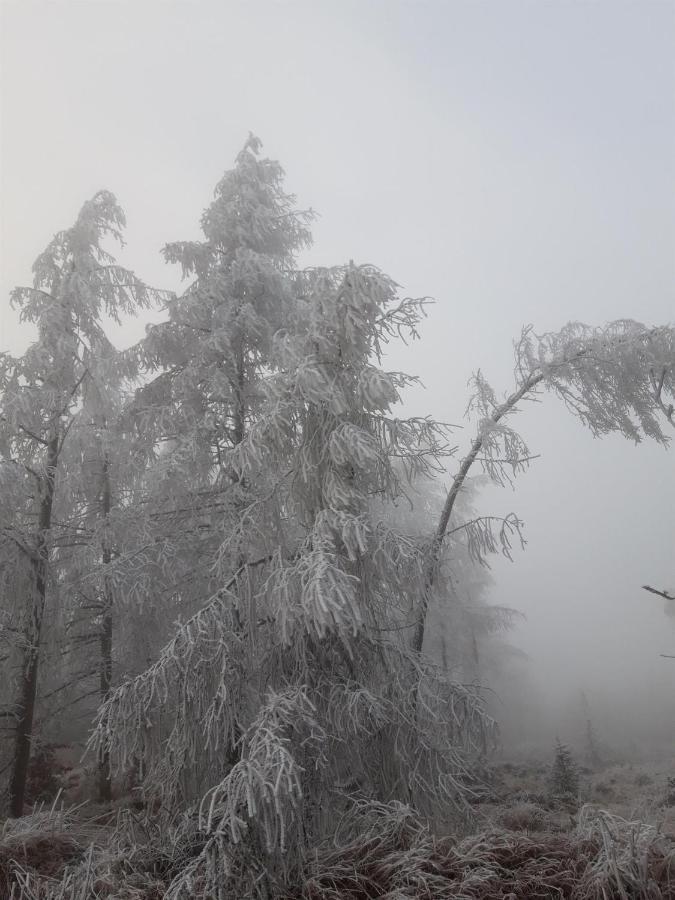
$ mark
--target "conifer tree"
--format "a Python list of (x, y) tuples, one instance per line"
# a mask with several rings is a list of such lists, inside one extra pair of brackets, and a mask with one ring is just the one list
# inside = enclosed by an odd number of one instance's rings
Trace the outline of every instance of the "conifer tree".
[(579, 793), (579, 775), (578, 768), (570, 749), (557, 738), (555, 749), (554, 758), (549, 777), (549, 786), (551, 794), (555, 797), (561, 798), (576, 799)]
[[(448, 450), (446, 430), (428, 418), (398, 419), (393, 410), (411, 378), (381, 369), (383, 345), (402, 334), (415, 338), (425, 300), (399, 299), (396, 285), (374, 267), (350, 265), (283, 273), (287, 301), (282, 319), (257, 328), (255, 350), (249, 350), (244, 371), (221, 357), (208, 369), (213, 352), (210, 337), (201, 356), (173, 364), (161, 404), (148, 412), (158, 423), (183, 422), (165, 435), (175, 441), (168, 455), (197, 446), (186, 426), (187, 403), (176, 410), (172, 402), (193, 377), (203, 404), (195, 419), (209, 424), (204, 468), (230, 492), (220, 510), (221, 528), (209, 599), (179, 629), (150, 669), (115, 690), (101, 710), (93, 742), (123, 768), (134, 757), (144, 758), (146, 793), (160, 796), (165, 806), (200, 800), (199, 827), (207, 839), (201, 854), (176, 880), (167, 896), (187, 896), (196, 870), (240, 897), (298, 862), (305, 842), (320, 838), (332, 826), (334, 814), (348, 806), (347, 785), (373, 800), (413, 799), (422, 808), (462, 807), (469, 755), (482, 750), (489, 725), (476, 694), (451, 683), (429, 663), (409, 653), (404, 629), (419, 596), (424, 568), (425, 543), (390, 527), (374, 499), (397, 502), (413, 479), (436, 471)], [(247, 397), (245, 428), (237, 430), (237, 399)], [(247, 219), (237, 218), (227, 224), (240, 238)], [(411, 671), (424, 703), (411, 701)], [(179, 315), (194, 324), (187, 294)], [(211, 397), (209, 386), (221, 371), (221, 392)], [(236, 393), (241, 370), (248, 376), (246, 393)], [(196, 309), (206, 308), (196, 280)], [(254, 222), (267, 220), (254, 206), (249, 210)], [(157, 363), (162, 362), (157, 332)]]
[[(238, 155), (233, 169), (225, 174), (216, 187), (214, 199), (201, 218), (204, 241), (171, 243), (163, 249), (167, 262), (179, 264), (189, 284), (184, 293), (167, 304), (168, 321), (149, 328), (146, 338), (129, 353), (149, 377), (127, 411), (126, 421), (152, 460), (144, 479), (142, 515), (128, 523), (136, 536), (131, 559), (121, 555), (114, 566), (125, 575), (139, 601), (147, 605), (148, 598), (171, 597), (182, 615), (188, 615), (219, 585), (218, 551), (235, 509), (244, 505), (255, 487), (237, 475), (227, 459), (231, 449), (243, 440), (261, 402), (264, 379), (274, 365), (272, 337), (292, 315), (294, 258), (311, 241), (307, 225), (312, 213), (296, 210), (294, 197), (283, 190), (283, 171), (278, 163), (261, 156), (260, 140), (251, 135)], [(235, 565), (245, 559), (245, 551), (232, 549)]]
[(296, 254), (311, 242), (307, 225), (313, 214), (295, 210), (295, 198), (283, 190), (283, 171), (277, 162), (260, 157), (261, 142), (251, 134), (236, 160), (235, 167), (224, 175), (215, 190), (215, 199), (202, 215), (203, 242), (174, 242), (163, 248), (166, 261), (180, 264), (184, 278), (193, 279), (184, 294), (168, 304), (169, 321), (152, 327), (137, 349), (149, 372), (158, 373), (147, 389), (139, 393), (138, 414), (144, 429), (154, 417), (152, 432), (156, 440), (170, 440), (175, 459), (189, 458), (193, 471), (209, 484), (215, 477), (228, 478), (223, 465), (225, 452), (243, 440), (258, 393), (260, 373), (270, 365), (272, 337), (291, 316), (292, 284), (289, 278)]
[(73, 227), (57, 234), (35, 263), (33, 287), (15, 288), (11, 300), (21, 311), (21, 318), (36, 325), (39, 336), (20, 358), (4, 354), (0, 360), (0, 449), (3, 471), (12, 473), (13, 484), (25, 493), (17, 507), (23, 513), (4, 531), (2, 549), (19, 546), (31, 569), (26, 593), (18, 599), (23, 605), (20, 617), (20, 672), (16, 710), (16, 732), (10, 786), (10, 809), (13, 816), (21, 815), (30, 754), (46, 607), (49, 593), (57, 581), (51, 568), (55, 547), (55, 531), (62, 528), (71, 508), (72, 480), (63, 465), (71, 433), (81, 411), (87, 382), (103, 385), (110, 374), (107, 368), (114, 356), (102, 325), (102, 317), (132, 313), (151, 302), (151, 293), (133, 274), (119, 266), (101, 243), (107, 239), (120, 240), (125, 217), (112, 194), (103, 190), (85, 203)]

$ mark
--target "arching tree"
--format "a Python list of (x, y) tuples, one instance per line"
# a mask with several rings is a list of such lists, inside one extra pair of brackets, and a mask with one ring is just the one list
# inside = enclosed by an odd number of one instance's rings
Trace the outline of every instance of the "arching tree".
[[(419, 606), (413, 646), (419, 653), (423, 648), (427, 614), (444, 541), (453, 524), (455, 504), (476, 461), (493, 482), (500, 485), (527, 467), (531, 457), (525, 442), (506, 422), (518, 410), (518, 404), (546, 390), (559, 396), (571, 412), (597, 436), (616, 432), (637, 443), (646, 437), (665, 444), (669, 439), (660, 426), (662, 413), (672, 425), (673, 406), (670, 401), (675, 399), (675, 327), (665, 326), (651, 328), (632, 320), (618, 320), (600, 329), (572, 322), (559, 332), (536, 336), (530, 328), (525, 329), (515, 347), (516, 384), (512, 392), (500, 401), (479, 370), (474, 377), (474, 394), (469, 406), (477, 416), (477, 433), (451, 484), (430, 551), (426, 574), (426, 588)], [(514, 524), (504, 520), (495, 534), (493, 519), (479, 523), (478, 537), (489, 544), (507, 543)]]

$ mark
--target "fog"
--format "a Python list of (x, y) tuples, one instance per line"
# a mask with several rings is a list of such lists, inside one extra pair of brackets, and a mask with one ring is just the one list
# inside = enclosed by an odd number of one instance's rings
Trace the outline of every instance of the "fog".
[[(199, 216), (250, 130), (262, 138), (265, 153), (283, 163), (289, 189), (320, 214), (304, 263), (373, 262), (411, 294), (435, 297), (420, 342), (391, 354), (389, 365), (421, 376), (426, 389), (410, 392), (405, 409), (458, 424), (455, 441), (463, 450), (473, 436), (465, 415), (468, 376), (479, 366), (500, 394), (512, 385), (512, 342), (528, 322), (539, 332), (558, 329), (571, 319), (597, 324), (624, 317), (661, 325), (675, 320), (675, 4), (655, 2), (375, 2), (115, 2), (5, 2), (2, 6), (2, 231), (0, 349), (19, 352), (29, 337), (7, 300), (12, 286), (28, 283), (33, 260), (56, 231), (71, 224), (83, 201), (104, 186), (115, 193), (127, 214), (126, 248), (120, 259), (153, 286), (178, 289), (180, 275), (163, 264), (158, 251), (166, 241), (199, 238)], [(675, 618), (664, 613), (664, 602), (640, 587), (675, 588), (675, 458), (671, 449), (612, 438), (597, 440), (553, 398), (544, 395), (513, 419), (537, 458), (510, 490), (485, 489), (480, 496), (481, 512), (515, 513), (525, 521), (526, 549), (492, 563), (491, 601), (522, 610), (527, 617), (508, 638), (527, 654), (522, 679), (494, 686), (508, 742), (525, 748), (549, 742), (557, 731), (573, 743), (582, 725), (581, 692), (585, 692), (598, 733), (627, 753), (661, 751), (675, 738), (675, 661), (659, 654), (675, 653)], [(120, 347), (140, 338), (145, 322), (131, 322), (114, 332)]]

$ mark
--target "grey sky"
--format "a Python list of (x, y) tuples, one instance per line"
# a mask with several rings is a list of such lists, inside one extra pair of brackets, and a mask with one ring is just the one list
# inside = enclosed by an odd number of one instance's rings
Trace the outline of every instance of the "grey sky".
[[(437, 298), (420, 345), (394, 352), (392, 364), (421, 375), (428, 391), (410, 397), (409, 409), (461, 423), (469, 374), (480, 365), (499, 391), (510, 386), (511, 342), (525, 322), (541, 331), (560, 328), (569, 319), (598, 324), (624, 316), (655, 324), (675, 320), (675, 2), (496, 0), (485, 2), (371, 0), (318, 2), (95, 2), (4, 0), (2, 8), (2, 247), (0, 349), (20, 350), (26, 338), (6, 300), (13, 285), (29, 281), (31, 263), (57, 229), (69, 226), (83, 201), (103, 186), (115, 192), (129, 218), (124, 262), (155, 286), (178, 288), (177, 274), (166, 267), (157, 253), (165, 241), (198, 237), (198, 220), (215, 184), (252, 129), (287, 170), (287, 186), (320, 214), (308, 263), (373, 262), (413, 293)], [(487, 491), (482, 502), (486, 510), (519, 513), (527, 522), (528, 549), (511, 565), (496, 564), (494, 600), (527, 610), (529, 621), (514, 638), (531, 653), (538, 678), (560, 691), (601, 691), (618, 682), (639, 696), (672, 694), (675, 665), (657, 654), (675, 651), (675, 632), (658, 601), (638, 589), (643, 582), (675, 586), (675, 456), (659, 448), (595, 440), (549, 400), (524, 411), (519, 422), (534, 452), (544, 454), (512, 492)], [(129, 343), (142, 334), (142, 323), (118, 333), (117, 342)]]

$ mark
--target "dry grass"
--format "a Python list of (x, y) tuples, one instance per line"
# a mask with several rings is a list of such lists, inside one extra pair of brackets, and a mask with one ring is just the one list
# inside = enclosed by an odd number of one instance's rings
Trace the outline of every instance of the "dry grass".
[(55, 803), (51, 808), (37, 808), (30, 816), (5, 821), (0, 830), (0, 898), (19, 896), (21, 884), (32, 877), (55, 881), (60, 880), (68, 866), (82, 858), (97, 839), (100, 829), (94, 822), (80, 819), (81, 809), (64, 810)]
[(586, 811), (575, 833), (528, 835), (493, 829), (455, 843), (432, 836), (404, 806), (372, 807), (362, 816), (360, 837), (339, 847), (328, 847), (317, 853), (298, 892), (287, 895), (294, 900), (368, 900), (372, 898), (438, 900), (525, 900), (529, 898), (565, 898), (587, 900), (675, 898), (675, 847), (660, 839), (652, 829), (646, 829), (593, 810)]
[(29, 870), (51, 879), (59, 878), (68, 864), (79, 858), (84, 850), (74, 839), (67, 835), (54, 833), (48, 835), (36, 833), (29, 835), (17, 836), (3, 840), (0, 846), (0, 896), (4, 898), (10, 897), (20, 874)]
[[(546, 767), (511, 766), (495, 778), (492, 797), (475, 808), (481, 823), (479, 832), (463, 839), (435, 836), (407, 805), (358, 802), (339, 825), (331, 841), (310, 850), (300, 874), (293, 872), (284, 886), (261, 888), (264, 878), (263, 857), (249, 860), (261, 877), (251, 880), (251, 871), (222, 875), (223, 897), (247, 900), (264, 896), (276, 900), (414, 900), (523, 900), (527, 898), (585, 900), (675, 900), (675, 829), (671, 836), (667, 827), (675, 810), (669, 805), (669, 772), (623, 766), (588, 775), (582, 791), (610, 810), (588, 802), (579, 810), (551, 800), (544, 791)], [(199, 855), (207, 837), (199, 832), (194, 816), (163, 823), (129, 809), (116, 812), (116, 821), (86, 818), (82, 809), (65, 812), (54, 807), (8, 823), (0, 831), (0, 900), (103, 900), (161, 900), (180, 874), (190, 870), (195, 874), (188, 895), (195, 900), (214, 900), (214, 895), (203, 890), (205, 872)], [(644, 815), (639, 822), (625, 810), (641, 808)]]
[(54, 817), (44, 820), (34, 814), (18, 820), (10, 820), (5, 824), (19, 830), (31, 842), (40, 837), (46, 844), (52, 842), (57, 854), (67, 836), (76, 850), (69, 857), (64, 851), (52, 867), (35, 863), (40, 861), (33, 858), (18, 859), (11, 864), (9, 888), (0, 892), (0, 900), (82, 900), (162, 900), (170, 883), (199, 853), (201, 846), (194, 832), (183, 820), (177, 825), (167, 821), (159, 822), (138, 814), (132, 809), (126, 809), (93, 818), (83, 819), (83, 808), (76, 808), (72, 814), (61, 813), (60, 830), (55, 829)]

